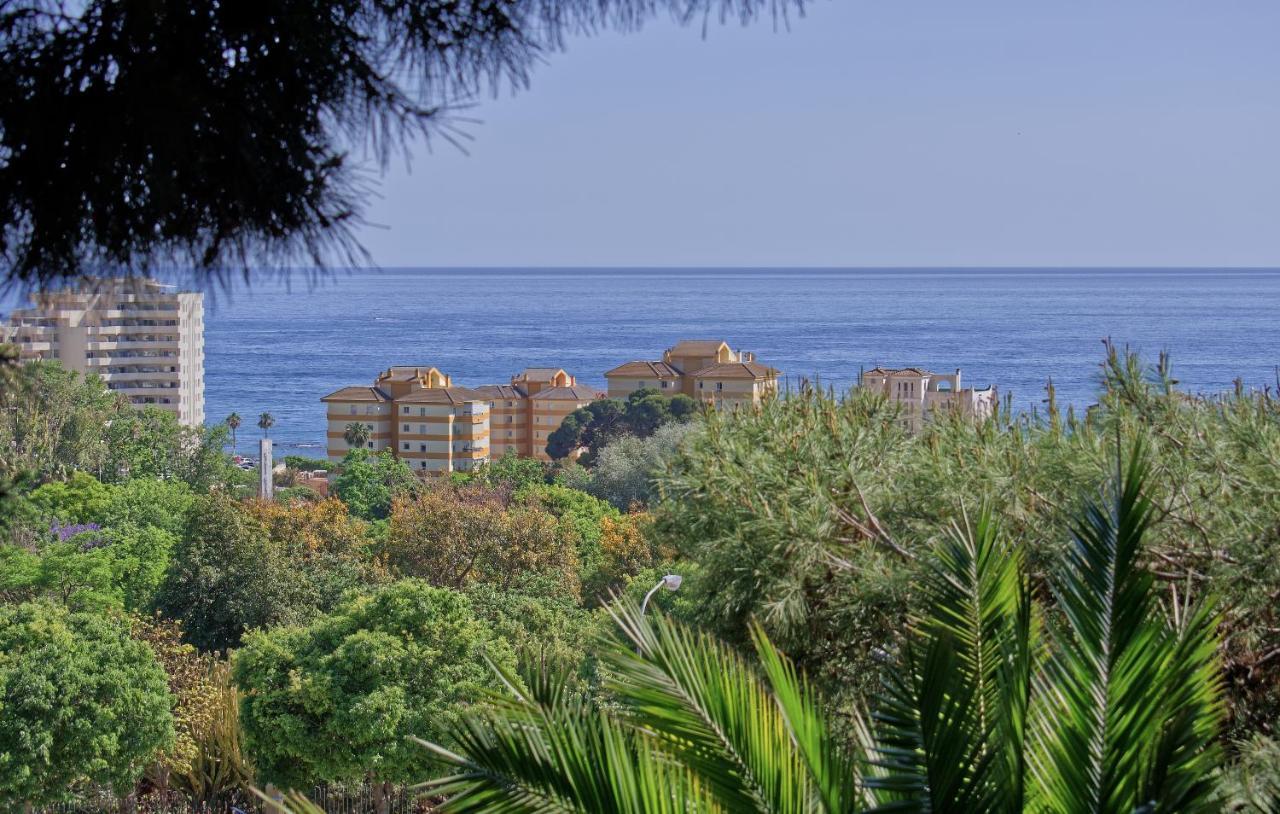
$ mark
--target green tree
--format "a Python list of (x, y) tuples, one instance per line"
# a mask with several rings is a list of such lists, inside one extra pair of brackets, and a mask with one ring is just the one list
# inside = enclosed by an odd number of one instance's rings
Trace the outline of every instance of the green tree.
[(535, 505), (508, 505), (506, 493), (474, 485), (457, 487), (442, 483), (422, 488), (413, 500), (397, 500), (391, 514), (387, 537), (380, 551), (390, 566), (402, 575), (422, 578), (436, 585), (458, 589), (479, 581), (509, 588), (532, 573), (553, 579), (561, 592), (576, 598), (579, 591), (577, 549), (577, 537), (573, 525), (559, 522), (555, 516)]
[(230, 462), (224, 451), (227, 429), (221, 425), (208, 428), (182, 425), (174, 413), (154, 407), (133, 408), (129, 406), (114, 418), (103, 434), (109, 450), (103, 472), (103, 479), (115, 482), (139, 478), (178, 479), (202, 491), (226, 481)]
[(77, 470), (101, 473), (109, 453), (102, 429), (128, 408), (95, 377), (83, 377), (55, 362), (30, 362), (19, 366), (0, 391), (0, 455), (8, 468), (32, 473), (41, 479), (60, 479)]
[(881, 695), (872, 722), (858, 716), (853, 743), (846, 743), (822, 698), (757, 626), (753, 635), (758, 669), (733, 648), (657, 615), (644, 617), (634, 603), (624, 603), (615, 616), (625, 636), (603, 654), (609, 669), (608, 706), (592, 707), (561, 691), (562, 682), (544, 677), (497, 706), (474, 711), (450, 731), (457, 747), (429, 746), (449, 767), (448, 775), (425, 785), (426, 791), (447, 797), (442, 811), (691, 811), (820, 812), (895, 811), (1061, 812), (1218, 811), (1216, 788), (1223, 707), (1214, 614), (1185, 606), (1170, 618), (1160, 607), (1151, 573), (1138, 565), (1154, 508), (1141, 491), (1147, 474), (1141, 455), (1135, 453), (1106, 502), (1087, 505), (1074, 522), (1073, 546), (1052, 584), (1065, 612), (1060, 622), (1043, 626), (1021, 559), (988, 513), (953, 528), (930, 561), (924, 612)]
[(258, 427), (263, 430), (263, 437), (265, 438), (269, 436), (269, 431), (275, 424), (275, 420), (271, 413), (267, 412), (262, 412), (258, 421)]
[(213, 495), (199, 500), (190, 515), (186, 531), (173, 552), (170, 564), (156, 597), (156, 607), (168, 617), (181, 621), (186, 640), (205, 652), (237, 647), (244, 633), (253, 628), (308, 621), (316, 612), (319, 601), (314, 587), (281, 546), (273, 543), (266, 525), (225, 496)]
[(365, 448), (369, 440), (373, 426), (358, 422), (355, 422), (347, 424), (344, 430), (344, 439), (350, 449), (361, 449)]
[(165, 576), (156, 593), (155, 606), (170, 618), (181, 620), (186, 640), (206, 652), (236, 647), (247, 630), (285, 624), (304, 624), (335, 605), (348, 590), (365, 590), (386, 581), (385, 571), (366, 556), (363, 524), (351, 519), (340, 500), (284, 504), (257, 501), (237, 502), (220, 493), (200, 499), (190, 513), (186, 530), (174, 550)]
[(347, 505), (353, 515), (369, 520), (383, 519), (389, 515), (393, 499), (401, 495), (411, 494), (418, 486), (418, 480), (406, 464), (395, 457), (387, 450), (377, 453), (357, 449), (348, 452), (341, 465), (341, 471), (333, 482), (334, 493)]
[(131, 638), (123, 618), (75, 613), (47, 603), (0, 606), (0, 762), (0, 802), (13, 811), (23, 804), (48, 805), (67, 799), (75, 788), (86, 783), (110, 786), (119, 794), (130, 790), (153, 757), (173, 744), (172, 699), (166, 685), (166, 677), (148, 646)]
[(656, 478), (675, 456), (679, 446), (693, 425), (686, 423), (676, 423), (663, 426), (647, 437), (625, 436), (617, 438), (602, 448), (595, 460), (587, 488), (590, 493), (624, 510), (636, 505), (646, 506), (655, 503), (658, 491)]
[(286, 627), (251, 633), (234, 657), (233, 678), (244, 693), (240, 714), (248, 748), (253, 755), (259, 779), (286, 788), (306, 788), (318, 781), (406, 782), (426, 772), (430, 756), (408, 740), (410, 734), (441, 738), (466, 709), (497, 683), (488, 661), (510, 670), (515, 660), (507, 643), (492, 637), (462, 594), (410, 579), (351, 600), (306, 628)]
[(27, 496), (30, 507), (44, 521), (60, 521), (64, 523), (102, 523), (113, 497), (114, 489), (101, 483), (97, 478), (85, 471), (74, 471), (67, 481), (54, 481), (41, 485)]
[(237, 432), (242, 423), (241, 417), (235, 411), (225, 418), (225, 423), (229, 429), (231, 434), (233, 450), (233, 455), (238, 454)]
[(682, 393), (670, 398), (651, 388), (643, 388), (630, 393), (626, 400), (604, 399), (596, 401), (571, 413), (548, 438), (547, 451), (553, 459), (562, 459), (584, 447), (589, 448), (582, 460), (592, 463), (606, 445), (622, 437), (648, 438), (667, 423), (688, 421), (698, 412), (696, 402)]

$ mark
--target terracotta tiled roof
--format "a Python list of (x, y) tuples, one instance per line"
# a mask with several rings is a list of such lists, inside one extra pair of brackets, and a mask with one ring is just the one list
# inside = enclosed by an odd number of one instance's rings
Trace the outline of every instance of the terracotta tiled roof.
[(679, 371), (667, 363), (659, 361), (631, 361), (617, 367), (605, 373), (606, 377), (614, 376), (619, 377), (651, 377), (671, 379), (679, 378)]
[(752, 362), (717, 363), (701, 369), (692, 374), (694, 378), (743, 379), (750, 379), (754, 380), (775, 377), (779, 375), (780, 371), (763, 364)]
[(463, 387), (449, 387), (445, 388), (429, 388), (418, 390), (397, 399), (395, 403), (436, 403), (460, 404), (475, 401), (488, 402), (490, 397), (476, 390)]
[(722, 345), (728, 345), (724, 340), (680, 340), (668, 351), (675, 356), (680, 356), (716, 354)]
[(533, 401), (545, 400), (568, 401), (591, 401), (597, 399), (601, 395), (592, 388), (580, 385), (573, 386), (557, 387), (535, 393), (532, 397)]
[(334, 401), (345, 402), (385, 402), (390, 400), (390, 396), (377, 387), (363, 386), (351, 386), (336, 391), (321, 398), (322, 402)]
[(491, 399), (518, 399), (526, 397), (526, 393), (521, 388), (511, 385), (483, 385), (473, 388), (478, 392), (486, 396)]
[(515, 378), (526, 381), (544, 382), (552, 380), (556, 375), (565, 371), (561, 368), (539, 367), (531, 367), (524, 370)]

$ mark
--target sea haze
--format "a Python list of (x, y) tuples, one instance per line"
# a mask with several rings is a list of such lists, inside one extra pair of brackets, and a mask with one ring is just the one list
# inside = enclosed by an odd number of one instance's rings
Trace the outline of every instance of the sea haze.
[(371, 383), (376, 374), (391, 364), (436, 366), (467, 386), (503, 382), (526, 366), (564, 366), (584, 383), (604, 389), (604, 371), (631, 359), (654, 359), (679, 338), (722, 338), (785, 372), (793, 384), (806, 376), (843, 389), (855, 383), (860, 367), (918, 365), (945, 372), (960, 366), (967, 386), (996, 385), (1025, 409), (1041, 402), (1046, 381), (1053, 378), (1060, 401), (1083, 407), (1094, 402), (1104, 337), (1134, 346), (1154, 361), (1162, 349), (1171, 352), (1174, 374), (1189, 391), (1216, 392), (1230, 389), (1236, 376), (1252, 387), (1274, 386), (1280, 357), (1280, 270), (1092, 270), (536, 269), (389, 269), (336, 274), (312, 289), (295, 276), (290, 290), (268, 283), (211, 295), (206, 314), (206, 415), (212, 424), (235, 410), (245, 418), (241, 438), (254, 438), (257, 414), (269, 410), (277, 419), (272, 434), (284, 451), (323, 449), (326, 426), (320, 397), (344, 385)]

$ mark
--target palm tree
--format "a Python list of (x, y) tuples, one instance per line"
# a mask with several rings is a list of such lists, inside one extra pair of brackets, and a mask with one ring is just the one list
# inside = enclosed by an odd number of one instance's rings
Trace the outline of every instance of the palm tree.
[(275, 418), (268, 412), (263, 412), (260, 416), (258, 423), (259, 428), (263, 429), (264, 437), (268, 437), (270, 428), (275, 425)]
[(659, 615), (643, 616), (633, 602), (622, 602), (612, 611), (624, 636), (604, 647), (609, 703), (597, 706), (572, 696), (555, 677), (502, 675), (510, 692), (489, 707), (472, 710), (450, 733), (457, 749), (423, 743), (451, 769), (422, 787), (429, 794), (446, 796), (443, 812), (857, 812), (862, 811), (1069, 812), (1216, 811), (1214, 776), (1222, 755), (1217, 740), (1224, 715), (1214, 612), (1177, 603), (1171, 615), (1159, 609), (1152, 575), (1139, 564), (1152, 507), (1141, 491), (1147, 467), (1139, 446), (1115, 479), (1109, 499), (1090, 503), (1073, 525), (1071, 549), (1050, 584), (1060, 622), (1050, 625), (1034, 598), (1019, 550), (1003, 537), (989, 510), (956, 523), (939, 546), (925, 588), (927, 613), (914, 624), (897, 669), (869, 717), (853, 716), (851, 740), (835, 734), (837, 721), (815, 691), (757, 627), (753, 632), (758, 668), (729, 646)]
[(344, 437), (349, 449), (364, 448), (368, 442), (373, 428), (371, 425), (356, 422), (346, 424), (344, 431)]
[(233, 444), (233, 455), (238, 454), (237, 431), (242, 422), (241, 418), (235, 411), (224, 420), (231, 432)]

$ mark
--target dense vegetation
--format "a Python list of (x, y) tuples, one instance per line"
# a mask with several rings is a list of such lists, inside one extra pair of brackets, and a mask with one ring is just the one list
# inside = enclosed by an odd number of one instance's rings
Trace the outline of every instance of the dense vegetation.
[[(0, 495), (0, 709), (0, 806), (50, 803), (101, 791), (243, 802), (253, 785), (305, 789), (322, 781), (378, 789), (438, 776), (441, 758), (472, 778), (438, 785), (458, 811), (477, 800), (527, 811), (466, 772), (541, 772), (520, 780), (618, 795), (627, 781), (631, 800), (564, 797), (568, 810), (661, 810), (653, 789), (684, 790), (707, 810), (743, 810), (734, 794), (756, 794), (756, 810), (779, 811), (821, 798), (823, 810), (858, 810), (888, 801), (905, 809), (1020, 811), (1069, 788), (1097, 790), (1100, 811), (1130, 811), (1150, 796), (1165, 810), (1266, 810), (1275, 804), (1280, 654), (1280, 408), (1269, 392), (1194, 398), (1178, 391), (1167, 369), (1114, 352), (1106, 361), (1098, 405), (1084, 415), (1048, 409), (977, 424), (944, 417), (914, 436), (904, 433), (890, 404), (867, 395), (802, 392), (735, 414), (683, 414), (656, 422), (616, 423), (585, 464), (504, 457), (469, 474), (422, 482), (392, 457), (357, 449), (331, 473), (326, 499), (299, 477), (270, 504), (250, 497), (251, 477), (229, 465), (224, 426), (196, 431), (116, 402), (101, 384), (46, 363), (1, 367)], [(646, 622), (631, 607), (665, 572), (685, 575), (685, 587), (656, 597)], [(1084, 698), (1114, 701), (1119, 728), (1091, 731)], [(577, 744), (551, 763), (526, 763), (553, 730)], [(690, 749), (710, 726), (749, 740)], [(88, 685), (131, 689), (93, 697), (75, 689)], [(1106, 611), (1097, 605), (1100, 580), (1115, 587)], [(610, 407), (623, 417), (652, 395)], [(839, 765), (813, 765), (815, 753), (841, 756)], [(407, 742), (408, 734), (437, 743), (435, 753)], [(1078, 753), (1087, 740), (1094, 767), (1082, 769)], [(1143, 463), (1120, 479), (1116, 461)], [(75, 739), (56, 729), (75, 720)]]

